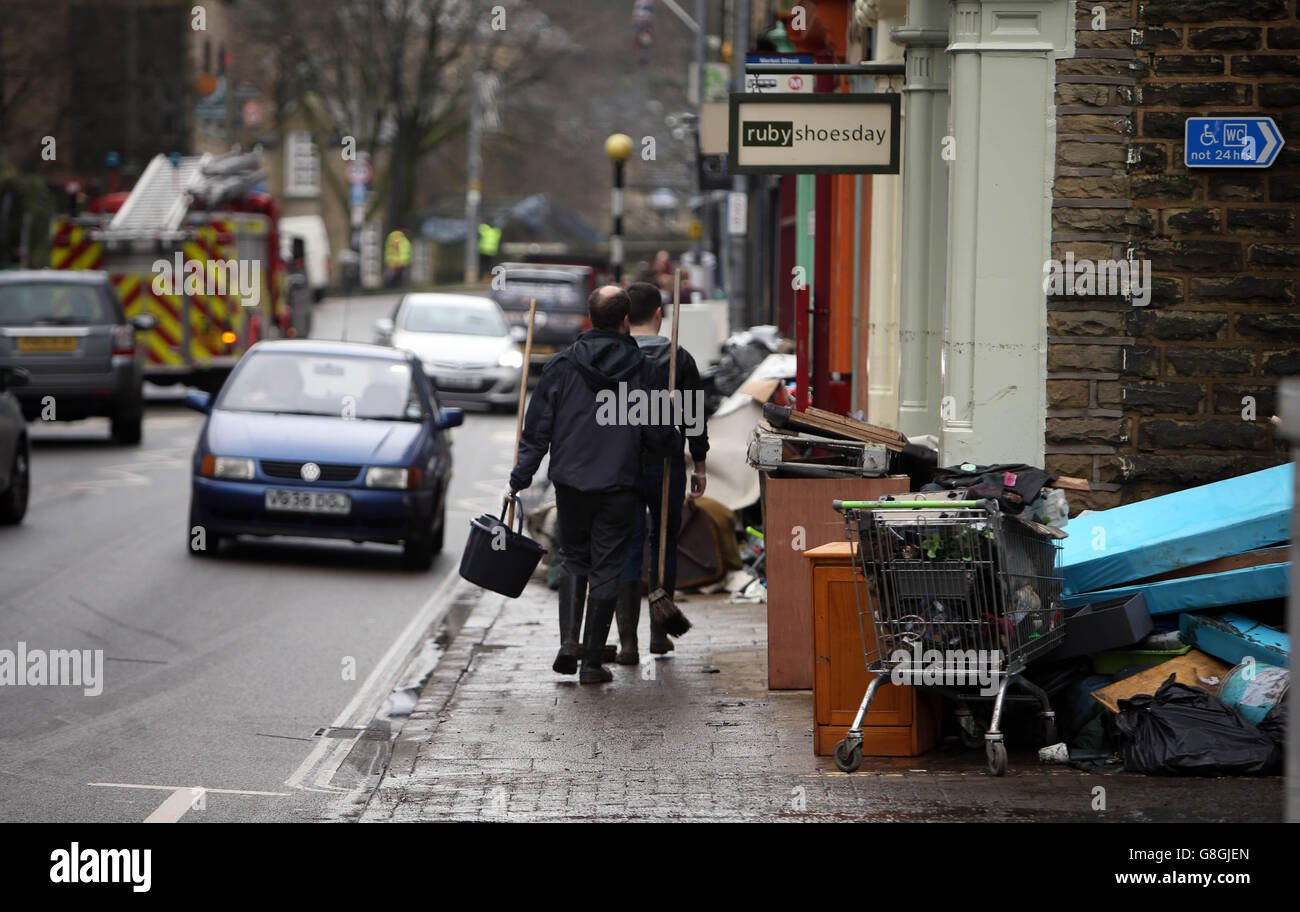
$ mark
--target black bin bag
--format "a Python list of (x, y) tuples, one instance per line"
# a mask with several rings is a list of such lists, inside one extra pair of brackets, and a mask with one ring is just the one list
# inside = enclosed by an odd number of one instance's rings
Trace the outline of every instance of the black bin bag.
[(1113, 735), (1117, 736), (1125, 768), (1130, 771), (1159, 775), (1259, 775), (1274, 772), (1281, 764), (1281, 753), (1273, 739), (1253, 726), (1217, 697), (1207, 692), (1178, 683), (1172, 674), (1153, 695), (1139, 695), (1118, 701), (1119, 712), (1106, 717)]

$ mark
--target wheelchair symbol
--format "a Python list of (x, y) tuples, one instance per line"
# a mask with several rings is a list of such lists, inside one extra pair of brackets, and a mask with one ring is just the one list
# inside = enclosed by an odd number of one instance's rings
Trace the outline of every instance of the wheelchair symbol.
[(1203, 126), (1203, 132), (1199, 137), (1201, 144), (1207, 146), (1212, 145), (1216, 142), (1216, 138), (1213, 132), (1211, 131), (1209, 123), (1205, 123)]

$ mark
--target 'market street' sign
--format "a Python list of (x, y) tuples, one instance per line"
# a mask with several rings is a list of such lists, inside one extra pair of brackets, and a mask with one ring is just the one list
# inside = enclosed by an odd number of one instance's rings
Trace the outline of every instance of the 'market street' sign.
[(1189, 117), (1185, 123), (1185, 166), (1192, 167), (1265, 168), (1272, 164), (1284, 144), (1283, 137), (1272, 119), (1264, 116), (1232, 116), (1228, 117)]
[(736, 174), (777, 173), (899, 173), (899, 96), (895, 94), (830, 93), (807, 95), (733, 93), (730, 97), (729, 173)]

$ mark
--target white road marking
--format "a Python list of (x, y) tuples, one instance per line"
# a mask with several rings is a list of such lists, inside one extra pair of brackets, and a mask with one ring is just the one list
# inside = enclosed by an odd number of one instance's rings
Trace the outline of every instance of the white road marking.
[(177, 790), (170, 794), (166, 800), (145, 819), (143, 823), (174, 823), (179, 821), (192, 806), (194, 801), (202, 794), (202, 789), (183, 788)]
[(203, 792), (212, 793), (272, 797), (288, 797), (292, 793), (285, 792), (227, 789), (221, 788), (178, 786), (170, 785), (135, 784), (98, 782), (91, 782), (87, 786), (173, 791), (183, 789), (191, 791), (196, 788), (201, 788)]
[[(336, 728), (365, 727), (382, 704), (389, 682), (395, 679), (400, 671), (399, 663), (404, 662), (422, 635), (448, 607), (443, 600), (446, 592), (459, 577), (458, 573), (450, 572), (394, 641), (349, 703), (329, 727)], [(348, 790), (327, 785), (357, 739), (346, 741), (322, 738), (285, 783), (288, 787), (313, 791), (345, 792)], [(314, 786), (305, 784), (306, 777), (328, 752), (329, 756), (317, 775)]]
[[(33, 493), (44, 495), (54, 495), (77, 492), (97, 494), (112, 489), (150, 485), (154, 479), (140, 472), (158, 469), (185, 469), (190, 467), (189, 450), (183, 447), (173, 447), (165, 449), (139, 452), (134, 461), (106, 466), (95, 467), (93, 471), (97, 478), (60, 483), (35, 485)], [(45, 501), (43, 497), (32, 498), (36, 506)]]
[(170, 791), (172, 793), (142, 822), (147, 823), (174, 823), (179, 821), (193, 806), (198, 799), (207, 793), (217, 793), (250, 796), (287, 797), (292, 793), (248, 790), (241, 790), (200, 787), (184, 787), (165, 785), (111, 783), (93, 783), (88, 786)]

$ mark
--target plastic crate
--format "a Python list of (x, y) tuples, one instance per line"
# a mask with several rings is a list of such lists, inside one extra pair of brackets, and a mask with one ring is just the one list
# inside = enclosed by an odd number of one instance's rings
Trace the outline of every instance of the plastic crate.
[(1138, 650), (1134, 649), (1116, 650), (1098, 653), (1092, 656), (1092, 667), (1096, 674), (1114, 674), (1126, 666), (1138, 664), (1157, 665), (1176, 657), (1186, 654), (1193, 647), (1186, 645), (1180, 648), (1169, 650)]

